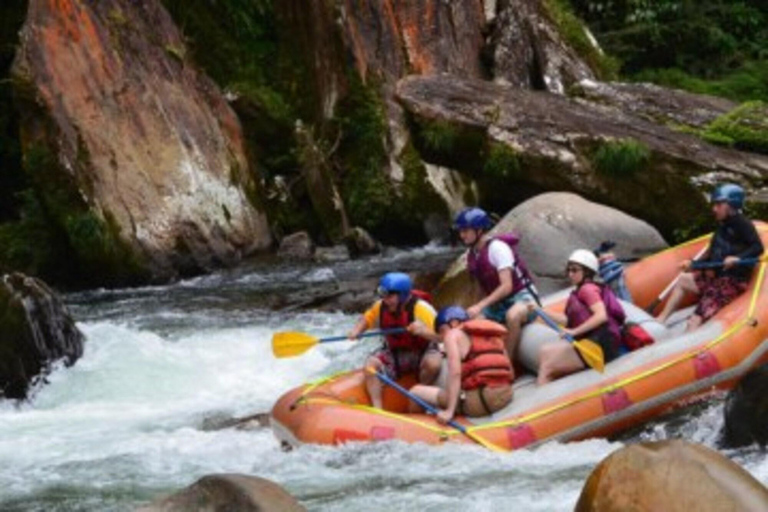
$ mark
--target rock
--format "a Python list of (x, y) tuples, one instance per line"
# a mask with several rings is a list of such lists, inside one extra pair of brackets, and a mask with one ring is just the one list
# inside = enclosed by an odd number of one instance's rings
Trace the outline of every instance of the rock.
[(301, 231), (287, 236), (281, 240), (277, 255), (280, 258), (300, 260), (308, 260), (312, 258), (315, 250), (314, 243), (307, 232)]
[(630, 445), (614, 452), (594, 469), (583, 488), (574, 512), (631, 512), (636, 511), (695, 512), (755, 512), (768, 510), (768, 489), (741, 467), (719, 454), (705, 447), (677, 440)]
[(630, 112), (651, 122), (660, 122), (702, 129), (717, 118), (736, 107), (735, 103), (727, 99), (691, 93), (685, 91), (666, 88), (647, 83), (606, 83), (583, 79), (571, 92), (578, 98), (582, 98), (594, 104), (609, 106), (620, 112)]
[(381, 251), (381, 247), (366, 230), (360, 227), (354, 227), (346, 236), (345, 241), (350, 255), (354, 258), (364, 255), (376, 254)]
[[(629, 259), (653, 253), (666, 247), (664, 239), (652, 226), (615, 209), (591, 202), (575, 194), (570, 193), (552, 192), (537, 196), (519, 205), (502, 218), (493, 229), (492, 233), (516, 232), (522, 239), (517, 249), (530, 270), (539, 278), (551, 278), (563, 285), (563, 274), (568, 255), (576, 248), (596, 248), (604, 241), (610, 240), (616, 243), (614, 253), (621, 259)], [(480, 296), (480, 288), (470, 286), (470, 280), (466, 270), (466, 258), (463, 254), (446, 273), (436, 292), (436, 302), (442, 305), (453, 303), (469, 305)], [(543, 288), (537, 278), (540, 292), (545, 293), (552, 285)]]
[[(552, 13), (548, 11), (549, 3), (541, 1), (499, 0), (492, 33), (490, 37), (493, 56), (493, 73), (495, 82), (511, 84), (522, 89), (538, 89), (563, 94), (570, 85), (585, 79), (596, 79), (595, 73), (574, 48), (564, 41), (561, 29), (553, 21)], [(599, 51), (596, 46), (590, 50), (595, 53)]]
[[(72, 222), (80, 214), (117, 242), (105, 248), (107, 252), (121, 242), (125, 260), (149, 271), (155, 278), (167, 278), (239, 262), (243, 255), (270, 246), (271, 240), (266, 218), (249, 199), (258, 197), (258, 183), (252, 179), (239, 121), (216, 85), (189, 62), (184, 38), (160, 3), (108, 0), (93, 2), (32, 0), (29, 7), (12, 72), (21, 115), (21, 136), (28, 178), (44, 201), (54, 223), (76, 248), (82, 241)], [(115, 272), (90, 266), (84, 274), (100, 275), (101, 283), (108, 282)], [(98, 235), (76, 254), (101, 250)], [(87, 261), (72, 261), (83, 266)]]
[(725, 423), (721, 441), (725, 447), (734, 448), (756, 443), (764, 447), (768, 442), (768, 364), (764, 364), (748, 373), (727, 396), (724, 409)]
[[(283, 31), (292, 34), (293, 52), (303, 59), (297, 66), (310, 70), (310, 78), (305, 85), (314, 111), (310, 122), (322, 129), (334, 117), (353, 120), (366, 113), (364, 122), (357, 121), (353, 128), (341, 133), (336, 167), (341, 169), (340, 189), (351, 224), (363, 225), (385, 243), (402, 243), (405, 235), (412, 244), (443, 236), (434, 229), (437, 217), (447, 218), (447, 210), (455, 211), (455, 195), (446, 195), (442, 182), (453, 178), (441, 176), (449, 164), (428, 169), (412, 145), (408, 121), (395, 97), (396, 82), (407, 75), (448, 76), (485, 80), (495, 77), (506, 82), (561, 92), (573, 81), (595, 77), (588, 66), (558, 34), (551, 13), (546, 13), (541, 0), (451, 2), (435, 0), (380, 2), (353, 2), (285, 0), (274, 4)], [(369, 215), (396, 203), (407, 215), (400, 219)], [(351, 167), (359, 168), (354, 187), (346, 170)], [(359, 159), (343, 153), (361, 151), (366, 162), (360, 166)], [(464, 177), (462, 186), (471, 188), (471, 177)], [(471, 201), (471, 197), (461, 196), (461, 201)], [(373, 146), (360, 148), (361, 142)]]
[[(524, 196), (543, 191), (560, 190), (575, 192), (648, 221), (669, 236), (676, 229), (694, 224), (708, 211), (706, 196), (716, 181), (737, 181), (753, 192), (768, 187), (768, 156), (741, 152), (708, 144), (697, 137), (639, 117), (626, 108), (622, 110), (541, 92), (523, 90), (484, 81), (443, 76), (439, 77), (408, 77), (398, 83), (397, 96), (421, 129), (415, 143), (425, 159), (435, 165), (446, 165), (478, 179), (483, 204), (493, 203), (497, 209), (513, 207)], [(427, 137), (436, 129), (457, 143), (437, 145)]]
[(227, 511), (250, 512), (298, 512), (307, 510), (280, 486), (268, 480), (253, 476), (237, 474), (220, 474), (205, 476), (190, 486), (168, 497), (157, 500), (146, 506), (138, 508), (135, 512), (206, 512)]
[(82, 354), (84, 338), (58, 296), (42, 281), (16, 273), (2, 276), (0, 284), (0, 397), (15, 399), (26, 399), (30, 387), (45, 377), (54, 362), (62, 360), (67, 367), (73, 365)]

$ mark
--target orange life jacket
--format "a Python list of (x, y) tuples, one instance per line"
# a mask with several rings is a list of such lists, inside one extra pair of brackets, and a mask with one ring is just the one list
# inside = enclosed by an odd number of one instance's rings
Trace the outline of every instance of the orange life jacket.
[[(415, 318), (414, 311), (416, 303), (419, 299), (415, 296), (411, 295), (404, 304), (398, 306), (397, 310), (392, 312), (382, 303), (380, 310), (379, 326), (382, 330), (391, 328), (402, 327), (406, 327), (412, 323)], [(429, 340), (413, 335), (408, 332), (397, 334), (389, 334), (385, 336), (386, 341), (389, 349), (393, 351), (402, 350), (425, 351), (429, 345)]]
[(470, 349), (462, 362), (461, 371), (461, 389), (470, 390), (489, 386), (493, 387), (512, 383), (514, 376), (510, 360), (505, 349), (504, 338), (508, 332), (504, 327), (497, 323), (483, 319), (465, 321), (460, 328), (469, 336), (471, 344)]

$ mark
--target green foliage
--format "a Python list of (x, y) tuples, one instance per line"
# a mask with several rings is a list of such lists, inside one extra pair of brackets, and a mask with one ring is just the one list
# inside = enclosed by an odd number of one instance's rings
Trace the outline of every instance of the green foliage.
[(439, 153), (447, 153), (452, 151), (455, 147), (459, 135), (457, 130), (454, 125), (444, 121), (426, 121), (422, 123), (420, 133), (426, 147), (431, 151)]
[(585, 32), (583, 22), (574, 12), (568, 0), (544, 0), (544, 6), (566, 42), (584, 59), (600, 78), (607, 80), (616, 78), (619, 66), (618, 62), (613, 58), (602, 53), (593, 44)]
[(643, 144), (633, 139), (625, 139), (621, 140), (605, 142), (601, 144), (593, 156), (593, 163), (598, 172), (606, 175), (610, 175), (618, 177), (626, 177), (643, 170), (647, 168), (651, 155), (649, 149)]
[(760, 101), (746, 102), (729, 113), (721, 116), (708, 125), (704, 133), (704, 137), (711, 142), (732, 146), (738, 149), (768, 154), (768, 104)]
[(484, 166), (484, 171), (489, 177), (504, 178), (510, 178), (519, 176), (521, 169), (520, 159), (514, 149), (505, 144), (495, 143), (491, 143)]
[(627, 76), (701, 93), (720, 95), (742, 101), (750, 99), (768, 99), (768, 6), (765, 2), (709, 0), (570, 0), (578, 14), (585, 19), (604, 48), (623, 62), (621, 72)]

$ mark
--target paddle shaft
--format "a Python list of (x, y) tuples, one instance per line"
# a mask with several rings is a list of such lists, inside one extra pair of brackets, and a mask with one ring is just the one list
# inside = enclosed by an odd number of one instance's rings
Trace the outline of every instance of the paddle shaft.
[[(436, 415), (438, 414), (438, 410), (434, 406), (415, 395), (400, 385), (395, 381), (385, 374), (380, 372), (376, 372), (376, 376), (384, 383), (390, 386), (420, 406), (426, 410), (429, 414)], [(446, 423), (452, 427), (458, 430), (463, 434), (467, 434), (466, 428), (454, 420), (451, 420)]]
[(574, 337), (568, 333), (564, 331), (562, 327), (556, 323), (553, 319), (542, 310), (538, 308), (535, 312), (548, 326), (560, 333), (564, 334), (565, 338), (570, 342), (573, 343), (576, 341)]
[[(704, 261), (697, 261), (693, 262), (691, 268), (695, 270), (711, 269), (715, 269), (719, 268), (724, 267), (724, 261), (716, 261), (712, 262)], [(754, 265), (760, 262), (759, 258), (744, 258), (746, 259), (741, 259), (734, 263), (734, 265)]]
[[(405, 332), (407, 328), (400, 327), (396, 327), (398, 328), (393, 328), (370, 331), (362, 333), (358, 336), (359, 338), (368, 337), (372, 337), (391, 334), (397, 334)], [(341, 341), (348, 340), (348, 336), (344, 335), (340, 336), (335, 336), (323, 338), (318, 339), (318, 343)]]

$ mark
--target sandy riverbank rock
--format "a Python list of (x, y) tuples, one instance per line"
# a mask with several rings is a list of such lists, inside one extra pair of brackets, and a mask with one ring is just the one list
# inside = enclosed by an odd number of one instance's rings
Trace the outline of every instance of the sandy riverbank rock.
[(630, 445), (615, 452), (596, 466), (583, 488), (574, 512), (646, 512), (653, 511), (676, 512), (756, 512), (768, 510), (768, 489), (738, 465), (716, 452), (705, 447), (678, 440)]
[(135, 512), (217, 512), (226, 511), (249, 512), (304, 512), (306, 509), (280, 486), (268, 480), (253, 476), (237, 474), (207, 475), (190, 486), (170, 496), (157, 500), (146, 506), (139, 508)]

